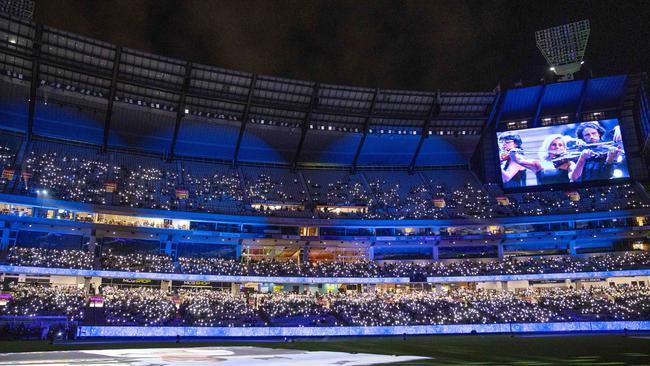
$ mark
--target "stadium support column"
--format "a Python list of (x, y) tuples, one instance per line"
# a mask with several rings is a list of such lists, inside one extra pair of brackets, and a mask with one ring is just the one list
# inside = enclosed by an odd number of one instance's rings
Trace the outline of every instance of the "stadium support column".
[(97, 247), (97, 244), (96, 231), (92, 229), (87, 239), (87, 250), (88, 252), (93, 254), (93, 256), (95, 252)]
[(504, 245), (501, 241), (497, 246), (498, 253), (498, 257), (501, 261), (504, 257)]
[(185, 114), (186, 98), (190, 84), (192, 68), (192, 62), (187, 62), (185, 66), (185, 73), (180, 96), (177, 108), (177, 110), (174, 131), (170, 147), (168, 159), (173, 161), (175, 148), (181, 122)]
[(242, 116), (242, 119), (238, 136), (233, 157), (232, 162), (233, 167), (237, 165), (239, 152), (241, 143), (245, 130), (246, 125), (249, 119), (250, 108), (254, 94), (254, 89), (256, 84), (257, 78), (257, 74), (253, 74), (246, 103)]
[(541, 114), (542, 106), (542, 101), (545, 94), (546, 89), (546, 85), (544, 85), (540, 91), (536, 102), (536, 112), (534, 118), (532, 122), (533, 127), (538, 127), (539, 125), (539, 119)]
[(435, 243), (432, 248), (432, 258), (434, 261), (438, 261), (439, 259), (439, 248), (438, 243)]
[(356, 171), (357, 162), (360, 154), (362, 150), (364, 143), (368, 133), (370, 122), (374, 113), (375, 108), (379, 93), (379, 88), (375, 89), (373, 98), (369, 109), (365, 119), (361, 138), (354, 157), (352, 164), (352, 172)]
[(231, 293), (233, 296), (237, 296), (240, 295), (240, 289), (241, 285), (238, 283), (231, 283)]
[(27, 141), (31, 141), (33, 134), (33, 127), (37, 95), (37, 91), (40, 81), (39, 73), (40, 69), (40, 58), (42, 41), (43, 27), (42, 23), (36, 25), (35, 35), (33, 43), (32, 76), (31, 74), (30, 90), (28, 112), (27, 129), (26, 133)]
[(571, 240), (569, 243), (568, 247), (568, 251), (570, 256), (575, 256), (577, 253), (575, 245), (575, 240)]
[(576, 112), (573, 121), (573, 123), (578, 123), (581, 121), (581, 117), (586, 97), (586, 92), (588, 87), (589, 81), (589, 79), (585, 79), (583, 83), (580, 94), (578, 105), (576, 109)]
[(440, 92), (438, 91), (434, 100), (428, 112), (426, 120), (424, 120), (419, 141), (409, 166), (409, 172), (413, 171), (415, 167), (417, 158), (419, 154), (425, 140), (428, 136), (428, 130), (431, 124), (433, 118), (439, 115), (441, 109), (440, 104)]
[(0, 251), (5, 251), (8, 249), (9, 245), (9, 235), (11, 230), (10, 229), (9, 225), (5, 225), (6, 227), (2, 229), (2, 234), (0, 240)]
[(301, 135), (297, 149), (294, 158), (292, 165), (293, 169), (296, 169), (300, 154), (303, 147), (307, 132), (309, 128), (308, 126), (311, 119), (312, 112), (314, 108), (318, 105), (318, 96), (320, 84), (316, 82), (313, 87), (313, 90), (308, 109), (302, 124)]
[(241, 258), (242, 247), (243, 239), (239, 239), (236, 245), (235, 246), (235, 258), (238, 260), (242, 259)]
[(119, 72), (119, 68), (121, 57), (122, 48), (118, 46), (115, 51), (115, 56), (113, 62), (113, 67), (108, 99), (107, 107), (105, 115), (104, 128), (103, 135), (102, 152), (105, 152), (107, 148), (110, 128), (111, 121), (114, 101), (115, 101), (117, 85), (117, 80)]
[(165, 292), (170, 292), (172, 288), (172, 281), (170, 280), (162, 280), (160, 289)]
[(304, 263), (309, 263), (310, 244), (310, 243), (308, 240), (303, 247), (302, 249), (301, 262)]
[(493, 138), (486, 138), (486, 136), (491, 135), (490, 131), (496, 131), (498, 124), (497, 120), (501, 115), (501, 106), (503, 98), (502, 92), (497, 92), (490, 108), (490, 111), (485, 124), (482, 126), (480, 134), (479, 141), (470, 161), (472, 170), (478, 173), (479, 177), (486, 182), (501, 182), (501, 179), (497, 179), (495, 167), (498, 165), (493, 154), (485, 154), (486, 151), (491, 151), (496, 150), (496, 143)]
[(172, 256), (172, 247), (174, 242), (178, 244), (179, 238), (177, 235), (169, 235), (165, 236), (160, 237), (159, 254), (164, 254), (170, 256)]
[(367, 256), (367, 260), (372, 261), (374, 261), (375, 255), (375, 243), (373, 242), (368, 246), (366, 256)]

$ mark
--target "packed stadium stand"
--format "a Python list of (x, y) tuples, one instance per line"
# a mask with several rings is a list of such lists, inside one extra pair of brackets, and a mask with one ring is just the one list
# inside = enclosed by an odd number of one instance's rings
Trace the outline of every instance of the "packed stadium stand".
[[(31, 336), (49, 319), (64, 323), (73, 336), (155, 336), (344, 335), (650, 329), (650, 204), (647, 160), (650, 153), (650, 115), (645, 74), (618, 75), (484, 92), (424, 92), (362, 88), (257, 75), (150, 54), (41, 25), (0, 15), (0, 295), (0, 326), (4, 335)], [(565, 126), (570, 133), (551, 139), (536, 135), (525, 143), (542, 149), (525, 151), (518, 134)], [(579, 126), (614, 126), (598, 135), (602, 142), (583, 141)], [(548, 157), (557, 141), (572, 145), (573, 154)], [(604, 179), (586, 180), (600, 169), (610, 174)], [(515, 166), (522, 175), (509, 175), (508, 166)], [(503, 148), (509, 143), (519, 144), (522, 149)]]

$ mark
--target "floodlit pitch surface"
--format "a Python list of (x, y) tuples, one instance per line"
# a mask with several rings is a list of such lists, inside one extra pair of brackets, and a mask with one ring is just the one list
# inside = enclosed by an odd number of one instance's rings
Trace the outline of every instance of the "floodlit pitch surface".
[[(218, 346), (230, 350), (237, 346), (252, 346), (262, 352), (256, 355), (248, 354), (251, 360), (258, 360), (266, 355), (283, 365), (291, 365), (291, 359), (284, 358), (288, 349), (317, 352), (312, 354), (292, 351), (287, 353), (313, 357), (310, 361), (296, 361), (295, 366), (329, 364), (343, 360), (338, 358), (328, 358), (324, 361), (315, 357), (330, 352), (339, 353), (346, 360), (357, 360), (361, 363), (336, 363), (345, 366), (370, 363), (368, 359), (354, 358), (349, 356), (362, 357), (358, 354), (389, 356), (383, 364), (391, 364), (397, 360), (390, 355), (424, 357), (394, 364), (399, 366), (450, 365), (511, 365), (515, 366), (568, 365), (588, 365), (593, 366), (616, 365), (650, 365), (650, 334), (631, 334), (626, 337), (621, 333), (595, 335), (573, 335), (561, 334), (521, 335), (514, 337), (503, 335), (479, 335), (396, 337), (376, 337), (299, 339), (294, 342), (284, 342), (268, 340), (257, 342), (187, 339), (182, 339), (179, 345), (172, 340), (144, 342), (113, 339), (93, 339), (50, 345), (45, 341), (0, 341), (0, 352), (39, 352), (34, 353), (0, 353), (0, 366), (20, 365), (21, 356), (38, 355), (30, 365), (43, 364), (43, 360), (55, 360), (66, 352), (40, 352), (44, 351), (101, 350), (101, 354), (110, 350), (122, 352), (126, 349), (148, 349), (160, 348), (167, 349), (175, 347), (183, 351)], [(111, 357), (92, 363), (84, 361), (83, 365), (112, 365), (147, 366), (151, 363), (103, 363)], [(202, 361), (186, 360), (184, 365), (204, 365)], [(240, 357), (240, 365), (252, 364)], [(270, 365), (270, 360), (262, 359), (265, 366)], [(87, 353), (74, 352), (87, 358)], [(217, 359), (224, 355), (213, 354)], [(107, 357), (98, 354), (93, 357)], [(60, 362), (56, 365), (66, 365)], [(162, 366), (167, 363), (157, 363)]]
[(97, 366), (173, 366), (200, 365), (208, 366), (219, 365), (225, 366), (244, 365), (285, 366), (291, 364), (313, 366), (344, 365), (349, 366), (364, 365), (385, 364), (397, 362), (421, 360), (425, 357), (411, 356), (398, 356), (375, 354), (316, 351), (310, 351), (239, 346), (240, 347), (210, 347), (176, 348), (122, 349), (43, 352), (0, 354), (0, 365), (5, 366), (31, 365), (74, 366), (90, 365)]

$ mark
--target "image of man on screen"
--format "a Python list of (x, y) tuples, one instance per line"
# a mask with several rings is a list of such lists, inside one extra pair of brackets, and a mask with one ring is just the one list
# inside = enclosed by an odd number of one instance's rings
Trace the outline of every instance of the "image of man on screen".
[(513, 149), (517, 149), (518, 151), (522, 151), (522, 141), (520, 136), (517, 134), (504, 133), (499, 138), (502, 179), (504, 188), (522, 187), (526, 186), (526, 168), (514, 162), (510, 158), (510, 151)]
[(583, 148), (576, 163), (575, 172), (575, 181), (606, 180), (612, 178), (614, 169), (614, 165), (622, 152), (621, 147), (615, 145), (621, 142), (620, 128), (618, 125), (610, 132), (613, 136), (612, 145), (602, 145), (606, 132), (604, 128), (597, 122), (586, 122), (580, 124), (576, 130), (577, 147)]

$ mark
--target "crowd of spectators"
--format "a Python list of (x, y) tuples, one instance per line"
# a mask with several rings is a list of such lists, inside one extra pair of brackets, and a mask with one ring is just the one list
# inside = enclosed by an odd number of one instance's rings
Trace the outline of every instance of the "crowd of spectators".
[[(209, 274), (271, 276), (341, 277), (360, 277), (364, 278), (381, 277), (408, 277), (415, 281), (426, 281), (426, 277), (445, 276), (474, 276), (478, 275), (564, 273), (610, 271), (646, 268), (650, 268), (650, 252), (626, 252), (622, 254), (608, 254), (576, 257), (564, 256), (525, 257), (523, 258), (511, 257), (500, 260), (470, 260), (380, 263), (368, 260), (308, 262), (300, 264), (293, 261), (274, 261), (268, 260), (251, 262), (245, 265), (233, 259), (181, 258), (181, 266), (184, 273)], [(182, 265), (189, 262), (193, 265)]]
[[(4, 144), (0, 143), (0, 169), (3, 173), (5, 169), (13, 169), (13, 165), (15, 160), (16, 155), (14, 149)], [(4, 189), (4, 188), (9, 180), (4, 174), (0, 176), (0, 188)]]
[(313, 296), (289, 293), (275, 293), (273, 294), (258, 294), (253, 296), (253, 301), (254, 307), (262, 320), (264, 320), (264, 325), (277, 326), (302, 326), (339, 325), (339, 321), (336, 316), (326, 305), (328, 296)]
[(185, 183), (184, 187), (188, 190), (188, 196), (187, 209), (193, 211), (219, 212), (220, 210), (236, 212), (244, 212), (245, 191), (242, 187), (240, 175), (236, 172), (225, 172), (217, 171), (210, 174), (201, 174), (201, 171), (194, 172), (189, 170), (184, 170), (185, 176)]
[(176, 308), (172, 300), (167, 296), (161, 296), (161, 290), (148, 287), (132, 287), (122, 288), (107, 286), (102, 288), (105, 319), (109, 325), (166, 325), (175, 319)]
[[(381, 263), (367, 260), (306, 262), (263, 260), (245, 262), (235, 259), (208, 257), (178, 257), (178, 270), (171, 256), (160, 254), (136, 253), (116, 254), (109, 250), (101, 258), (101, 269), (140, 272), (200, 274), (206, 275), (262, 276), (343, 277), (359, 277), (363, 278), (384, 277), (407, 277), (416, 282), (425, 282), (427, 277), (495, 275), (561, 273), (614, 271), (634, 269), (650, 268), (650, 253), (643, 251), (630, 251), (621, 253), (575, 256), (508, 257), (501, 260), (464, 260), (397, 262), (389, 262)], [(12, 247), (7, 254), (7, 262), (13, 265), (46, 267), (91, 269), (94, 257), (86, 251)]]
[(640, 251), (638, 252), (628, 252), (612, 254), (604, 254), (588, 256), (546, 256), (517, 258), (519, 257), (509, 257), (502, 260), (472, 260), (425, 262), (418, 263), (412, 262), (399, 262), (383, 264), (384, 273), (397, 277), (407, 276), (413, 279), (425, 281), (427, 277), (497, 275), (559, 273), (614, 271), (645, 268), (650, 268), (650, 253)]
[(371, 201), (371, 199), (362, 183), (358, 182), (353, 182), (348, 178), (346, 179), (341, 179), (327, 185), (326, 196), (323, 203), (334, 206), (347, 206), (368, 205)]
[[(633, 286), (612, 288), (593, 287), (579, 290), (567, 288), (529, 289), (521, 291), (506, 291), (457, 289), (443, 292), (367, 293), (343, 293), (323, 295), (278, 293), (272, 294), (236, 295), (212, 290), (186, 290), (173, 295), (160, 290), (119, 289), (120, 297), (119, 313), (113, 310), (113, 301), (104, 303), (115, 324), (165, 325), (176, 324), (206, 326), (355, 326), (454, 324), (473, 324), (615, 320), (650, 320), (650, 288)], [(129, 310), (124, 310), (123, 301), (129, 303)], [(180, 302), (177, 312), (174, 307), (175, 302)]]
[(178, 309), (178, 313), (183, 325), (204, 326), (240, 326), (261, 325), (260, 318), (258, 314), (248, 305), (244, 297), (240, 296), (235, 296), (226, 291), (222, 291), (198, 289), (181, 289), (176, 293), (176, 298), (180, 303)]
[(246, 264), (232, 259), (216, 258), (190, 257), (179, 257), (178, 260), (180, 268), (182, 273), (192, 274), (213, 275), (245, 275), (248, 273)]
[(83, 319), (87, 296), (85, 291), (75, 286), (67, 286), (49, 287), (24, 284), (19, 284), (15, 285), (10, 285), (9, 290), (11, 297), (4, 306), (0, 306), (0, 315), (28, 317), (41, 316), (64, 316), (73, 321)]
[(176, 270), (175, 266), (171, 257), (166, 255), (143, 253), (114, 254), (110, 250), (101, 257), (101, 268), (105, 270), (114, 270), (134, 272), (174, 273)]
[(176, 188), (178, 185), (178, 175), (175, 171), (156, 167), (146, 167), (138, 165), (129, 169), (126, 165), (114, 166), (115, 174), (114, 176), (117, 183), (116, 192), (116, 197), (112, 203), (122, 206), (170, 210), (179, 208), (179, 201), (176, 196)]
[[(577, 195), (570, 196), (562, 190), (548, 190), (536, 192), (499, 194), (508, 199), (509, 203), (499, 202), (489, 186), (483, 187), (465, 171), (439, 173), (446, 174), (444, 184), (431, 178), (434, 173), (428, 172), (427, 176), (402, 172), (363, 172), (355, 174), (327, 171), (306, 174), (304, 185), (301, 176), (279, 168), (267, 171), (252, 167), (233, 169), (215, 165), (185, 164), (183, 168), (151, 158), (119, 155), (126, 162), (118, 164), (108, 156), (80, 153), (67, 147), (52, 151), (44, 147), (28, 152), (20, 168), (29, 175), (20, 185), (19, 193), (30, 194), (45, 190), (49, 197), (92, 203), (145, 208), (230, 213), (298, 216), (345, 217), (372, 219), (440, 219), (461, 218), (482, 219), (501, 216), (523, 216), (615, 210), (650, 207), (647, 201), (633, 185), (623, 184), (576, 189)], [(0, 146), (0, 163), (13, 157)], [(352, 207), (364, 208), (360, 210), (336, 210), (336, 207)], [(316, 210), (318, 205), (331, 207), (324, 210)]]
[(510, 204), (506, 206), (498, 206), (498, 214), (502, 216), (530, 216), (552, 214), (572, 214), (584, 212), (607, 211), (650, 207), (632, 185), (628, 184), (583, 188), (574, 190), (580, 198), (576, 201), (572, 201), (566, 192), (557, 190), (508, 194)]
[[(249, 199), (253, 202), (260, 203), (298, 203), (302, 204), (306, 202), (306, 192), (300, 188), (300, 183), (296, 177), (291, 182), (286, 182), (279, 179), (275, 179), (272, 175), (262, 172), (252, 179), (245, 179), (244, 182)], [(289, 185), (298, 186), (298, 188), (294, 187), (289, 187)]]
[(25, 159), (23, 166), (23, 173), (32, 175), (22, 181), (22, 192), (25, 193), (41, 189), (46, 191), (49, 197), (56, 197), (60, 199), (100, 204), (107, 204), (107, 199), (104, 189), (104, 183), (108, 180), (109, 164), (101, 160), (76, 156), (74, 152), (65, 153), (53, 152), (38, 153), (32, 150)]
[(12, 265), (19, 266), (48, 267), (57, 268), (93, 269), (93, 254), (85, 251), (77, 250), (51, 249), (21, 247), (13, 247), (9, 249), (7, 256), (7, 262)]
[[(259, 326), (364, 326), (530, 323), (582, 321), (650, 320), (650, 288), (635, 286), (574, 288), (562, 287), (531, 288), (509, 291), (457, 288), (435, 291), (370, 292), (366, 293), (346, 291), (326, 294), (297, 293), (247, 294), (235, 295), (225, 291), (206, 289), (180, 289), (169, 291), (151, 287), (129, 287), (121, 288), (108, 286), (103, 288), (103, 307), (106, 324), (113, 325), (175, 326), (217, 326), (236, 327)], [(58, 288), (18, 285), (11, 289), (12, 298), (4, 306), (0, 306), (0, 314), (33, 316), (40, 315), (53, 315), (66, 316), (72, 319), (81, 319), (86, 301), (83, 291), (76, 288)]]

